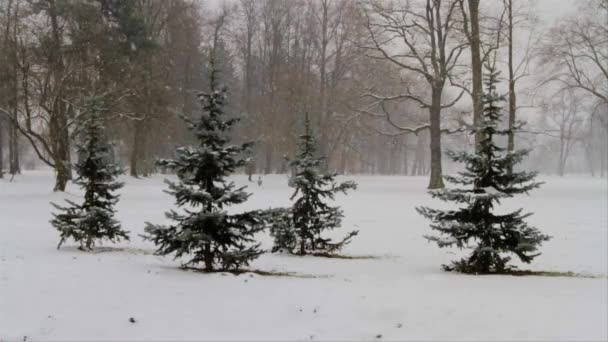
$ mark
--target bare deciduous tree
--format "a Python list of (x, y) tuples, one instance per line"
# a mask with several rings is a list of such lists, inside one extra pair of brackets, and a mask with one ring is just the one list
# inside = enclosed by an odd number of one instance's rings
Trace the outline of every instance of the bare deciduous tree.
[(565, 172), (567, 161), (573, 146), (578, 138), (578, 132), (581, 128), (583, 123), (581, 98), (572, 90), (563, 90), (556, 93), (553, 100), (543, 106), (544, 111), (549, 114), (550, 125), (557, 129), (559, 145), (559, 153), (557, 163), (556, 171), (559, 176), (563, 176)]
[[(508, 70), (508, 124), (509, 130), (507, 147), (507, 151), (512, 152), (515, 150), (515, 135), (513, 129), (515, 125), (518, 107), (517, 102), (517, 85), (520, 80), (530, 75), (530, 65), (533, 59), (537, 55), (540, 38), (536, 37), (538, 34), (536, 27), (538, 23), (536, 16), (532, 14), (532, 7), (530, 0), (503, 0), (504, 5), (507, 17), (506, 22), (507, 58)], [(527, 36), (525, 47), (517, 43)], [(515, 55), (517, 47), (519, 57)], [(510, 168), (509, 173), (513, 172)], [(525, 34), (521, 31), (527, 31)]]
[[(608, 26), (606, 22), (608, 15), (608, 0), (588, 0), (581, 3), (578, 11), (558, 24), (551, 32), (544, 52), (545, 62), (552, 62), (555, 68), (554, 74), (549, 77), (547, 82), (557, 82), (562, 89), (580, 89), (594, 96), (598, 101), (608, 105), (608, 38)], [(597, 117), (608, 133), (608, 113), (600, 113)]]
[[(416, 133), (424, 129), (430, 129), (431, 174), (429, 184), (430, 189), (442, 188), (444, 185), (442, 177), (441, 126), (441, 111), (452, 106), (462, 97), (463, 92), (447, 103), (444, 99), (444, 92), (458, 66), (458, 60), (467, 44), (456, 28), (458, 20), (457, 1), (428, 0), (420, 7), (410, 3), (400, 4), (377, 1), (370, 1), (365, 8), (365, 26), (369, 32), (370, 43), (361, 47), (368, 52), (368, 57), (384, 59), (398, 66), (403, 72), (415, 74), (427, 83), (430, 90), (430, 99), (426, 99), (415, 93), (412, 83), (406, 83), (404, 92), (390, 96), (368, 93), (367, 96), (377, 100), (383, 113), (394, 128), (405, 132)], [(404, 127), (397, 124), (386, 109), (385, 102), (410, 99), (429, 111), (429, 123), (415, 128)]]

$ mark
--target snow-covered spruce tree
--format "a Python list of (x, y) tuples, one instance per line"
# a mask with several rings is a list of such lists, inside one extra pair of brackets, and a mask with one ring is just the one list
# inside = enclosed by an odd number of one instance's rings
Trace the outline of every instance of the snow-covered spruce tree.
[[(541, 183), (535, 182), (536, 172), (514, 172), (509, 174), (508, 170), (523, 159), (530, 151), (522, 150), (509, 153), (494, 143), (495, 136), (503, 136), (509, 134), (509, 130), (498, 129), (502, 111), (499, 103), (504, 101), (503, 96), (499, 96), (496, 91), (498, 73), (490, 69), (486, 81), (486, 91), (483, 96), (483, 117), (478, 125), (469, 127), (470, 134), (482, 133), (483, 137), (477, 154), (448, 151), (449, 158), (466, 165), (466, 170), (455, 177), (445, 176), (449, 182), (461, 185), (465, 188), (446, 189), (430, 191), (431, 196), (444, 201), (457, 203), (462, 206), (456, 210), (438, 210), (425, 207), (417, 208), (418, 212), (432, 221), (431, 228), (444, 236), (425, 236), (429, 240), (435, 242), (440, 247), (473, 248), (472, 253), (468, 257), (444, 266), (444, 270), (468, 273), (502, 273), (511, 271), (516, 267), (507, 265), (511, 258), (503, 254), (515, 254), (522, 262), (529, 263), (540, 254), (536, 251), (543, 241), (547, 241), (551, 237), (541, 234), (536, 228), (528, 226), (525, 219), (532, 214), (523, 214), (521, 209), (507, 214), (498, 214), (493, 211), (501, 200), (519, 194), (526, 194), (531, 190), (539, 187)], [(520, 123), (514, 130), (522, 128)]]
[(167, 226), (147, 223), (145, 238), (154, 242), (157, 246), (156, 254), (161, 255), (175, 254), (175, 259), (186, 255), (190, 258), (183, 266), (196, 266), (203, 262), (204, 271), (226, 270), (237, 270), (259, 256), (262, 252), (252, 236), (264, 228), (264, 211), (253, 211), (236, 214), (230, 214), (226, 211), (229, 206), (245, 202), (249, 196), (244, 187), (237, 188), (233, 182), (229, 182), (226, 178), (238, 168), (246, 166), (248, 161), (243, 155), (252, 147), (253, 143), (247, 143), (240, 145), (229, 145), (228, 132), (239, 119), (228, 118), (224, 111), (227, 89), (218, 85), (218, 71), (211, 60), (209, 92), (199, 95), (203, 113), (196, 120), (184, 119), (199, 142), (197, 146), (183, 147), (176, 150), (176, 160), (159, 160), (160, 165), (176, 171), (179, 182), (166, 181), (169, 186), (168, 192), (175, 197), (177, 206), (184, 207), (182, 214), (172, 210), (165, 215), (175, 223)]
[(357, 231), (351, 232), (340, 241), (334, 243), (331, 239), (322, 237), (320, 233), (340, 227), (343, 214), (339, 207), (333, 207), (327, 204), (327, 200), (333, 200), (337, 193), (345, 193), (350, 189), (356, 189), (356, 184), (351, 181), (341, 183), (335, 182), (336, 173), (320, 173), (326, 159), (315, 156), (316, 150), (315, 141), (308, 116), (305, 116), (305, 131), (300, 137), (299, 152), (294, 160), (289, 163), (295, 173), (291, 181), (296, 190), (290, 199), (296, 199), (293, 206), (283, 211), (277, 210), (273, 212), (270, 228), (271, 234), (274, 238), (274, 244), (273, 251), (284, 251), (299, 255), (312, 254), (328, 254), (338, 251), (356, 235)]
[(119, 195), (114, 192), (124, 185), (115, 179), (122, 173), (122, 169), (112, 161), (112, 149), (105, 136), (105, 129), (100, 115), (102, 110), (103, 102), (99, 97), (92, 97), (87, 99), (82, 116), (82, 129), (80, 133), (81, 142), (78, 146), (79, 161), (75, 166), (78, 177), (73, 181), (85, 191), (83, 204), (78, 204), (69, 200), (65, 200), (70, 206), (64, 207), (51, 203), (59, 211), (50, 222), (60, 233), (60, 240), (58, 248), (70, 237), (80, 244), (80, 250), (91, 250), (97, 241), (101, 241), (105, 239), (115, 242), (121, 239), (129, 240), (128, 232), (121, 229), (120, 223), (114, 217), (115, 211), (114, 207), (119, 199)]

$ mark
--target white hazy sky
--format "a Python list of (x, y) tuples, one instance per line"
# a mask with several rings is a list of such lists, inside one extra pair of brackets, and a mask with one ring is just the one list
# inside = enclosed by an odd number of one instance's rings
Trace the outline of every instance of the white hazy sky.
[(582, 1), (580, 0), (538, 0), (537, 8), (539, 17), (545, 21), (545, 22), (549, 23), (562, 16), (568, 14), (568, 12), (571, 12), (576, 9), (576, 5)]
[[(581, 3), (581, 0), (537, 0), (537, 8), (539, 17), (546, 23), (550, 23), (561, 16), (566, 14), (574, 9), (575, 9), (577, 3)], [(212, 8), (219, 8), (219, 5), (223, 2), (232, 2), (235, 0), (202, 0)]]

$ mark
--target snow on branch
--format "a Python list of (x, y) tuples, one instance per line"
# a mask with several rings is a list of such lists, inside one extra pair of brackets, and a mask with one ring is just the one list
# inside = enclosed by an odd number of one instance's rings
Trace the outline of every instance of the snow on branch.
[(371, 93), (365, 93), (361, 96), (364, 97), (370, 97), (376, 100), (383, 101), (390, 101), (402, 99), (409, 99), (413, 100), (417, 102), (421, 105), (422, 108), (427, 108), (431, 107), (431, 105), (427, 103), (418, 96), (411, 94), (411, 93), (395, 95), (396, 96), (390, 96), (386, 97)]
[[(390, 125), (400, 131), (397, 133), (389, 133), (381, 132), (375, 129), (376, 133), (383, 135), (390, 136), (394, 136), (406, 134), (411, 134), (418, 135), (420, 132), (431, 128), (430, 123), (426, 123), (413, 127), (409, 127), (400, 125), (396, 123), (393, 119), (391, 115), (385, 106), (385, 101), (381, 99), (381, 100), (375, 103), (379, 105), (382, 110), (382, 114), (375, 113), (367, 109), (362, 109), (350, 108), (355, 112), (369, 116), (376, 117), (380, 117), (385, 118)], [(455, 129), (441, 128), (441, 133), (449, 134), (453, 134), (462, 132), (465, 130), (461, 127)]]

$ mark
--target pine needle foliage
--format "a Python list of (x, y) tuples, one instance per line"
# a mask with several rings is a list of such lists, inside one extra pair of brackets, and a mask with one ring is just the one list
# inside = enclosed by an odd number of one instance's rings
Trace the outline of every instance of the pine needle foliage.
[(103, 100), (99, 97), (87, 98), (81, 118), (82, 122), (80, 134), (81, 142), (77, 147), (79, 158), (79, 162), (74, 166), (78, 176), (73, 182), (85, 191), (83, 204), (78, 204), (70, 200), (66, 200), (68, 207), (50, 203), (60, 212), (55, 214), (50, 222), (60, 233), (60, 241), (57, 247), (60, 248), (67, 238), (71, 238), (80, 244), (79, 249), (84, 250), (90, 250), (99, 242), (106, 239), (115, 242), (121, 239), (129, 240), (128, 232), (122, 230), (119, 222), (114, 218), (115, 212), (114, 208), (119, 199), (119, 195), (114, 193), (124, 185), (115, 179), (123, 173), (122, 168), (113, 162), (112, 149), (105, 136), (105, 130), (101, 116), (103, 109)]
[[(521, 150), (510, 153), (496, 144), (495, 137), (509, 135), (509, 130), (499, 129), (502, 109), (499, 104), (504, 101), (504, 97), (497, 94), (496, 87), (498, 81), (499, 73), (489, 68), (485, 84), (486, 91), (483, 96), (484, 111), (480, 124), (468, 127), (470, 135), (481, 133), (483, 138), (476, 153), (448, 151), (448, 156), (456, 162), (465, 164), (465, 170), (457, 176), (445, 176), (446, 180), (463, 187), (430, 191), (430, 195), (443, 201), (457, 203), (460, 207), (455, 210), (442, 210), (425, 207), (416, 208), (418, 212), (432, 221), (431, 228), (440, 233), (439, 236), (425, 236), (429, 240), (441, 247), (471, 248), (472, 252), (469, 256), (444, 267), (445, 270), (476, 274), (505, 273), (516, 268), (509, 265), (510, 255), (516, 255), (523, 263), (529, 263), (539, 254), (538, 249), (542, 242), (549, 240), (549, 236), (543, 234), (537, 229), (528, 225), (525, 221), (531, 214), (523, 213), (523, 209), (500, 215), (494, 211), (502, 200), (520, 194), (526, 194), (530, 191), (539, 187), (541, 183), (535, 181), (536, 172), (508, 172), (530, 152)], [(519, 123), (514, 129), (520, 129), (523, 124)]]
[(202, 111), (201, 115), (195, 120), (182, 117), (198, 141), (197, 145), (176, 149), (176, 159), (159, 161), (160, 166), (176, 171), (178, 182), (166, 181), (169, 187), (168, 193), (175, 197), (176, 204), (182, 211), (171, 210), (166, 215), (174, 224), (164, 225), (147, 223), (145, 238), (154, 242), (157, 247), (156, 254), (163, 255), (174, 254), (175, 258), (188, 257), (183, 267), (196, 267), (202, 263), (204, 271), (234, 271), (247, 265), (261, 254), (260, 244), (255, 242), (254, 235), (265, 228), (265, 214), (261, 211), (252, 211), (233, 214), (228, 212), (229, 207), (246, 202), (250, 195), (245, 191), (245, 187), (238, 187), (226, 178), (238, 169), (247, 165), (248, 159), (243, 157), (254, 144), (250, 142), (238, 145), (230, 144), (229, 133), (233, 126), (238, 122), (238, 118), (229, 118), (224, 110), (227, 100), (227, 88), (218, 84), (218, 71), (212, 60), (210, 70), (210, 91), (199, 95)]
[(289, 163), (295, 173), (291, 180), (292, 185), (295, 190), (290, 200), (295, 200), (293, 206), (282, 212), (275, 212), (270, 231), (275, 240), (273, 251), (284, 251), (294, 254), (304, 255), (309, 254), (321, 254), (334, 253), (344, 247), (359, 232), (355, 231), (350, 232), (341, 240), (336, 242), (322, 236), (323, 232), (332, 230), (341, 226), (343, 212), (340, 207), (328, 205), (327, 201), (333, 201), (338, 193), (345, 193), (349, 190), (356, 189), (356, 183), (349, 181), (340, 183), (336, 181), (336, 173), (323, 173), (325, 158), (316, 156), (317, 151), (316, 144), (309, 117), (305, 115), (304, 132), (300, 137), (299, 151), (295, 159)]

